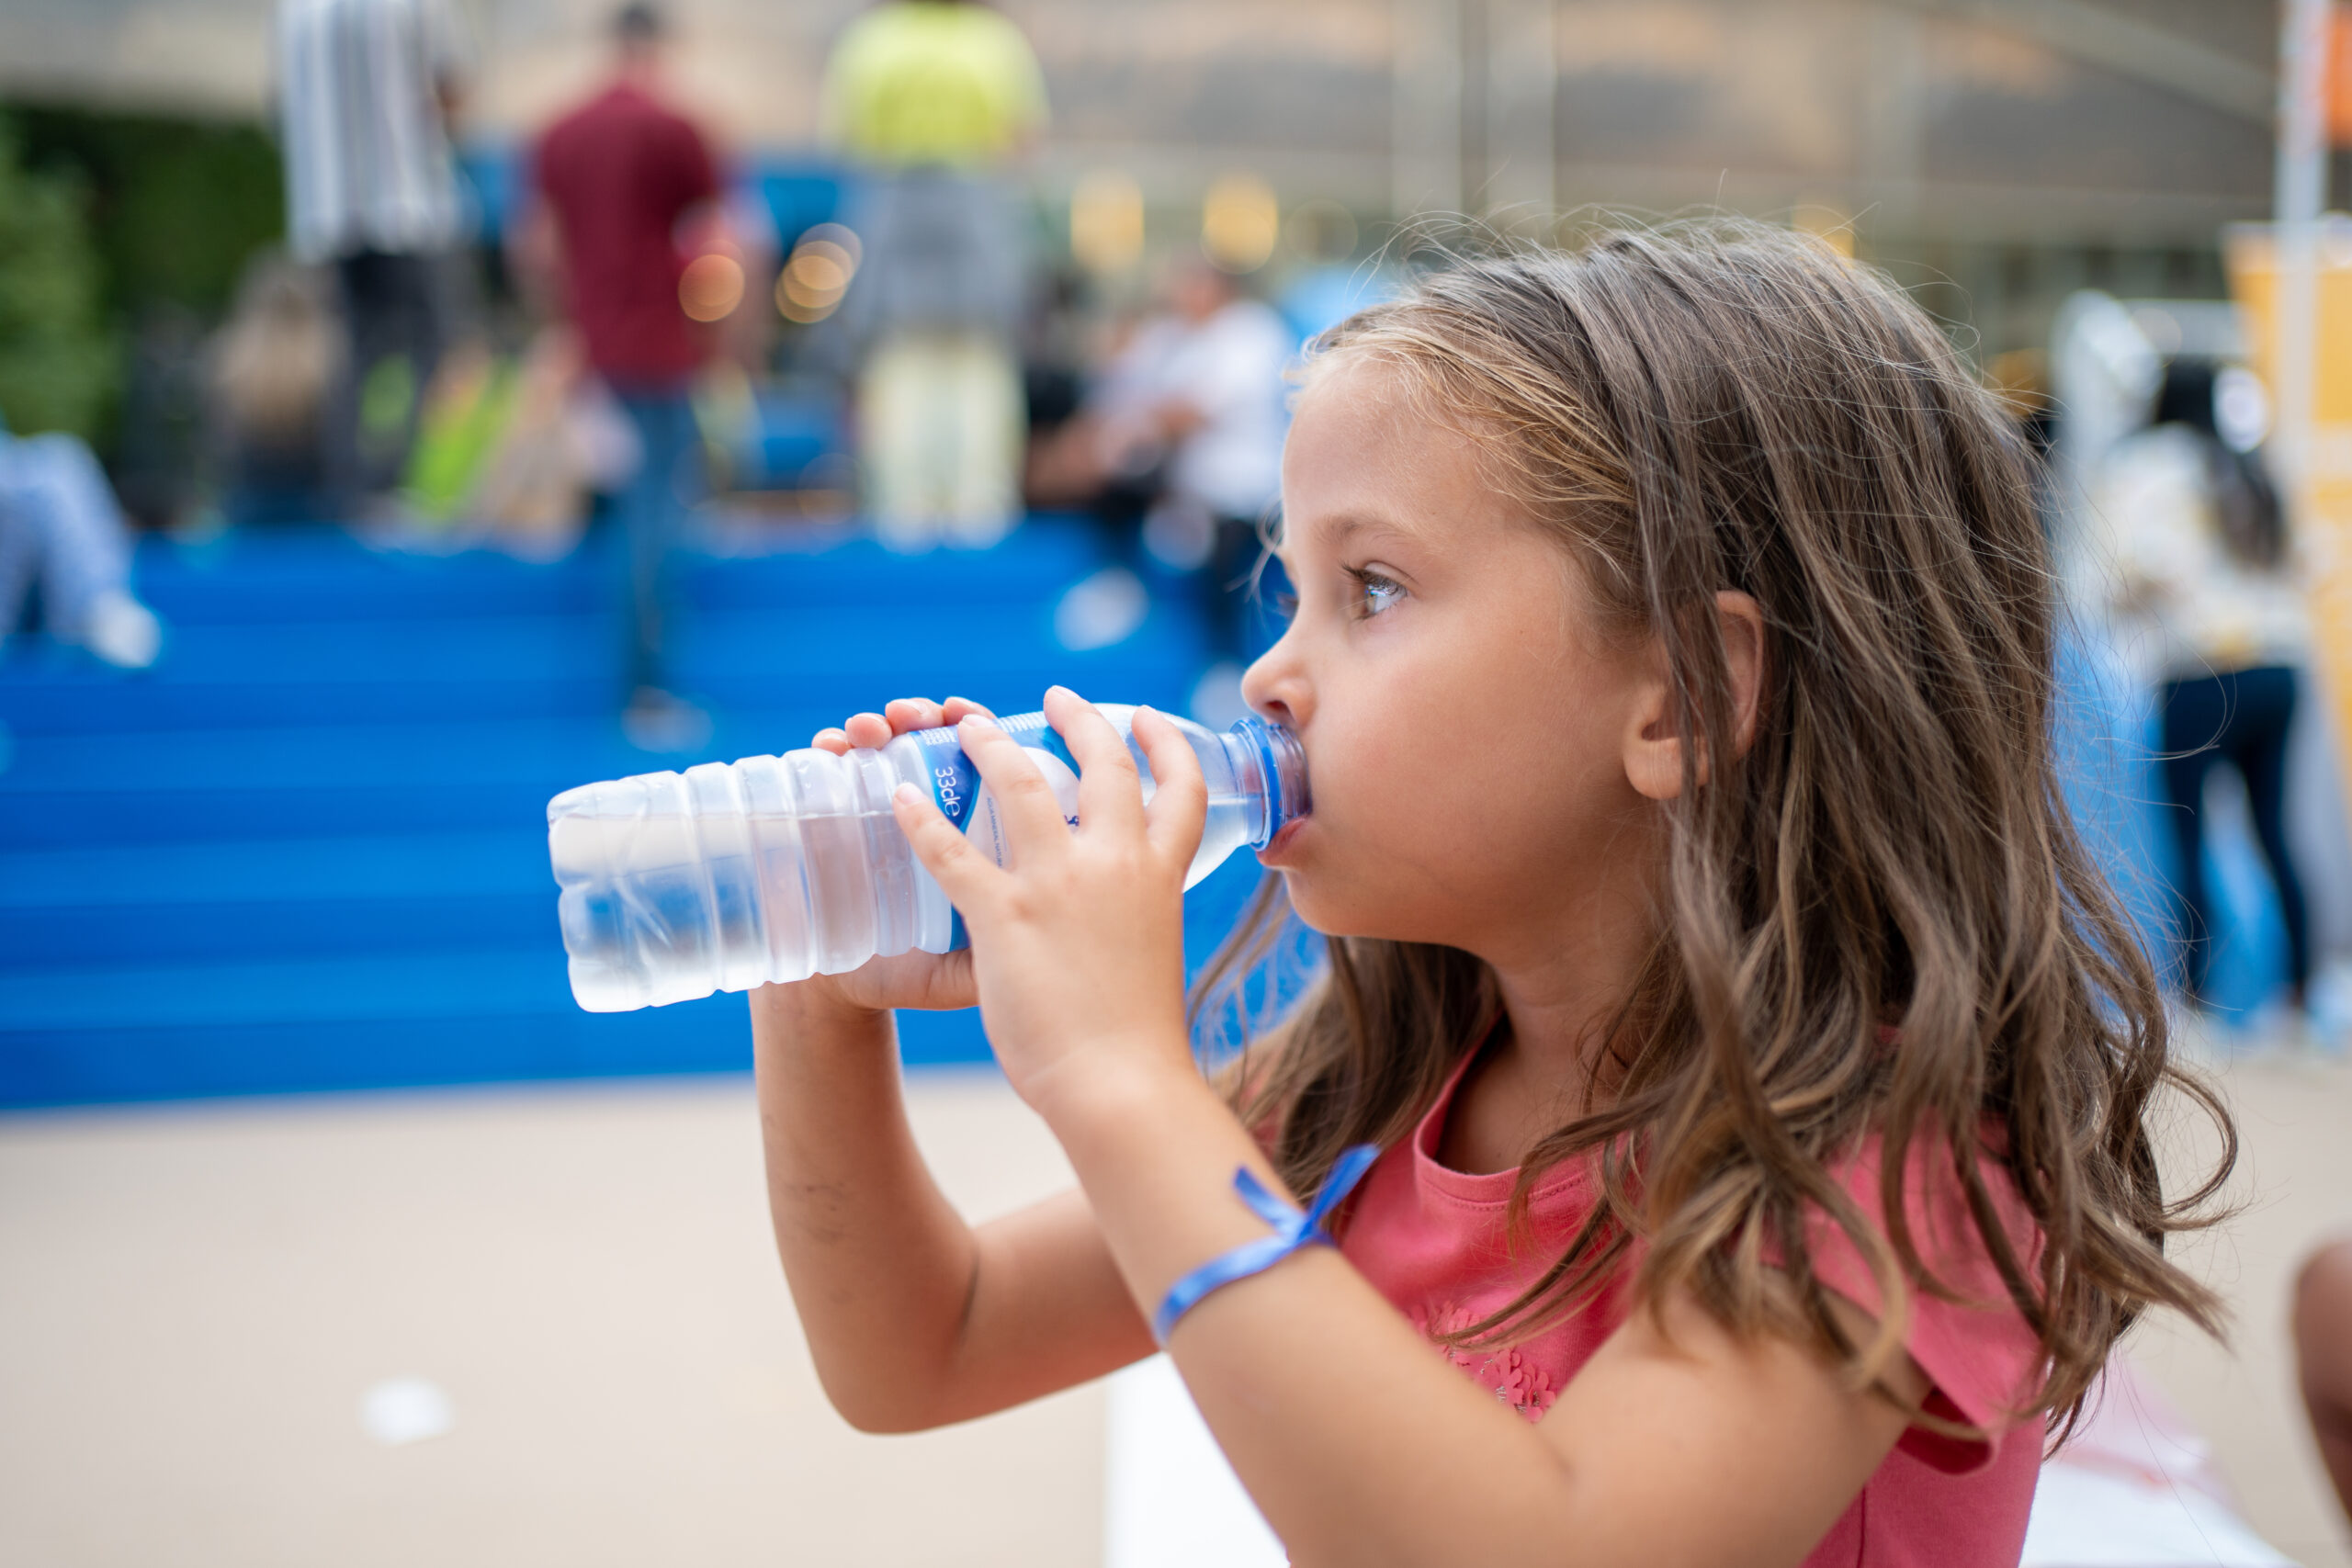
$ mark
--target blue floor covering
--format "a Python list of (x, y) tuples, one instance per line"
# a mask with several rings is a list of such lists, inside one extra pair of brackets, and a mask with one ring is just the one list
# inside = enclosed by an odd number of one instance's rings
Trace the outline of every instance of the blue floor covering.
[[(130, 677), (38, 638), (12, 637), (0, 657), (0, 1106), (744, 1068), (749, 1058), (745, 1000), (734, 995), (622, 1016), (582, 1013), (570, 999), (546, 856), (544, 803), (585, 780), (801, 746), (816, 728), (899, 694), (963, 692), (1008, 712), (1030, 708), (1055, 680), (1101, 698), (1181, 706), (1206, 655), (1187, 584), (1160, 582), (1144, 625), (1114, 647), (1073, 654), (1055, 641), (1051, 614), (1063, 590), (1101, 565), (1095, 536), (1069, 521), (1036, 518), (992, 550), (897, 558), (861, 539), (804, 553), (693, 563), (676, 635), (679, 687), (712, 708), (717, 730), (698, 758), (658, 759), (628, 747), (616, 724), (619, 577), (602, 540), (548, 565), (480, 551), (428, 558), (374, 551), (333, 528), (231, 536), (202, 545), (143, 541), (137, 584), (171, 628), (159, 667)], [(2150, 717), (2079, 644), (2068, 647), (2059, 727), (2070, 793), (2093, 849), (2163, 950), (2168, 848), (2154, 814)], [(2224, 839), (2210, 870), (2226, 908), (2214, 978), (2227, 1006), (2250, 1010), (2278, 983), (2278, 916), (2247, 845)], [(1188, 941), (1196, 964), (1223, 932), (1258, 874), (1245, 853), (1197, 888), (1188, 906)], [(915, 1064), (985, 1061), (986, 1043), (970, 1013), (902, 1019), (903, 1052)]]
[[(815, 552), (693, 563), (675, 638), (678, 686), (714, 712), (716, 733), (699, 756), (659, 759), (627, 746), (613, 715), (621, 633), (616, 570), (600, 540), (551, 565), (476, 551), (430, 558), (376, 551), (329, 527), (141, 546), (137, 586), (171, 628), (156, 670), (129, 677), (34, 638), (13, 638), (0, 667), (0, 1104), (14, 1106), (587, 1076), (740, 1070), (750, 1061), (744, 998), (726, 996), (635, 1014), (587, 1015), (570, 999), (546, 856), (544, 803), (560, 789), (592, 779), (801, 746), (814, 728), (899, 694), (961, 692), (1010, 712), (1029, 708), (1055, 680), (1101, 698), (1181, 706), (1205, 653), (1183, 584), (1162, 584), (1143, 626), (1113, 647), (1073, 654), (1055, 641), (1051, 613), (1063, 589), (1101, 565), (1093, 536), (1065, 520), (1035, 519), (994, 550), (897, 558), (861, 539)], [(986, 1060), (976, 1016), (910, 1016), (901, 1045), (912, 1064)], [(1258, 874), (1245, 854), (1194, 893), (1187, 916), (1196, 961), (1214, 944)]]

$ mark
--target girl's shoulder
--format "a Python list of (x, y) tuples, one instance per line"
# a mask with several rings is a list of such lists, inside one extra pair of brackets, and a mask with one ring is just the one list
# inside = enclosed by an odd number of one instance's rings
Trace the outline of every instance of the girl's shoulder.
[[(1899, 1312), (1905, 1347), (1934, 1385), (1928, 1412), (1992, 1436), (1984, 1442), (1942, 1437), (1915, 1427), (1904, 1446), (1941, 1470), (1972, 1471), (1990, 1462), (2001, 1434), (2030, 1411), (2048, 1358), (2021, 1292), (2038, 1278), (2043, 1234), (2019, 1190), (1997, 1125), (1987, 1124), (1972, 1149), (1958, 1150), (1950, 1138), (1922, 1130), (1908, 1142), (1900, 1179), (1889, 1192), (1883, 1137), (1869, 1134), (1827, 1166), (1857, 1212), (1865, 1235), (1860, 1237), (1822, 1207), (1809, 1211), (1806, 1237), (1809, 1266), (1824, 1286), (1879, 1320)], [(1901, 1288), (1891, 1303), (1880, 1269), (1897, 1269)]]

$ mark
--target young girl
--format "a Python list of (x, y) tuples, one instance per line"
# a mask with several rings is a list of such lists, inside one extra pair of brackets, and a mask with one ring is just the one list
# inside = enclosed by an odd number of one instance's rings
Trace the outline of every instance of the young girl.
[[(1001, 870), (910, 791), (899, 819), (969, 925), (969, 954), (903, 956), (754, 997), (760, 1093), (778, 1247), (826, 1390), (855, 1426), (897, 1431), (970, 1418), (1102, 1374), (1165, 1344), (1238, 1473), (1298, 1563), (2015, 1563), (2048, 1424), (2076, 1410), (2120, 1333), (2150, 1304), (2213, 1323), (2214, 1300), (2160, 1255), (2187, 1211), (2160, 1193), (2144, 1114), (2172, 1074), (2151, 969), (2064, 818), (2048, 743), (2053, 606), (2020, 446), (1928, 320), (1892, 287), (1796, 235), (1720, 225), (1455, 265), (1329, 333), (1307, 371), (1284, 461), (1281, 558), (1299, 598), (1288, 632), (1246, 677), (1250, 703), (1296, 729), (1308, 758), (1313, 812), (1262, 853), (1295, 916), (1329, 940), (1323, 977), (1216, 1087), (1188, 1050), (1179, 891), (1204, 816), (1198, 769), (1170, 725), (1139, 716), (1152, 799), (1111, 727), (1067, 690), (1046, 703), (1082, 772), (1075, 832), (1026, 755), (964, 702), (902, 701), (818, 738), (834, 750), (951, 721), (1009, 817), (1012, 861)], [(1080, 1189), (976, 1231), (945, 1203), (918, 1158), (901, 1108), (890, 1009), (978, 1005), (1004, 1072), (1068, 1150)], [(1367, 1144), (1379, 1152), (1323, 1247), (1299, 1247), (1287, 1206), (1352, 1176)]]

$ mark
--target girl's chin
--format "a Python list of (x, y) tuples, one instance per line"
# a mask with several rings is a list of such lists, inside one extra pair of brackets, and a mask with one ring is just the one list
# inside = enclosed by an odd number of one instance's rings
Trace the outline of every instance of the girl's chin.
[(1326, 894), (1319, 897), (1314, 877), (1295, 866), (1279, 868), (1284, 882), (1285, 899), (1292, 918), (1317, 934), (1328, 938), (1357, 937), (1380, 938), (1387, 935), (1376, 912), (1353, 907), (1353, 900), (1335, 899)]
[(1330, 849), (1329, 830), (1310, 816), (1290, 822), (1258, 855), (1261, 865), (1282, 875), (1290, 913), (1302, 924), (1321, 936), (1397, 941), (1423, 940), (1396, 931), (1395, 901), (1342, 871), (1346, 857), (1336, 863), (1325, 852)]
[(1284, 882), (1285, 900), (1292, 919), (1321, 937), (1459, 947), (1458, 933), (1445, 922), (1401, 924), (1395, 901), (1381, 897), (1376, 890), (1361, 886), (1337, 886), (1295, 865), (1279, 867)]

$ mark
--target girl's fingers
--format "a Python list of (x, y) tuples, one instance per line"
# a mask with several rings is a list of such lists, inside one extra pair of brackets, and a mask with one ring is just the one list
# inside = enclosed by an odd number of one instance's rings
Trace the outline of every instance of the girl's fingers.
[(885, 716), (894, 735), (919, 729), (937, 728), (946, 723), (941, 705), (925, 698), (900, 698), (887, 704)]
[(1021, 745), (991, 723), (973, 717), (958, 727), (959, 744), (991, 795), (1014, 863), (1035, 863), (1066, 849), (1069, 834), (1060, 804), (1046, 776)]
[(968, 911), (976, 901), (984, 899), (993, 891), (990, 879), (1006, 874), (973, 848), (969, 840), (915, 784), (908, 783), (899, 784), (891, 796), (893, 814), (913, 852), (956, 908)]
[(945, 700), (941, 724), (950, 726), (959, 724), (964, 717), (976, 715), (985, 717), (994, 717), (992, 711), (982, 705), (967, 698), (952, 695)]
[(1159, 712), (1145, 706), (1136, 713), (1132, 730), (1150, 767), (1156, 786), (1153, 798), (1144, 811), (1148, 839), (1160, 852), (1189, 861), (1197, 849), (1205, 818), (1206, 791), (1199, 760), (1181, 731)]
[(1068, 688), (1057, 686), (1046, 692), (1044, 708), (1080, 767), (1079, 807), (1082, 828), (1126, 833), (1139, 830), (1145, 823), (1139, 774), (1126, 743), (1099, 711)]
[(927, 698), (912, 697), (891, 700), (881, 714), (865, 713), (852, 716), (844, 725), (820, 729), (811, 740), (811, 747), (839, 755), (854, 748), (878, 749), (896, 737), (914, 730), (953, 726), (969, 715), (991, 716), (987, 708), (966, 698), (949, 697), (944, 705)]

